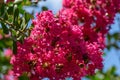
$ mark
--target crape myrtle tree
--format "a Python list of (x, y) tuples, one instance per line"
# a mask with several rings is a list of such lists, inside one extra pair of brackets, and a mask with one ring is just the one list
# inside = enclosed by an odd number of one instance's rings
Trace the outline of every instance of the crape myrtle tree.
[[(105, 41), (107, 37), (110, 43), (111, 38), (115, 38), (115, 40), (119, 40), (119, 33), (117, 33), (110, 35), (108, 32), (114, 20), (115, 14), (120, 12), (120, 0), (62, 0), (63, 7), (55, 14), (54, 14), (44, 6), (42, 8), (43, 12), (37, 13), (34, 19), (33, 14), (27, 13), (23, 8), (23, 6), (34, 6), (40, 1), (36, 0), (5, 0), (7, 1), (1, 0), (0, 3), (0, 80), (41, 80), (45, 78), (52, 80), (64, 80), (68, 78), (75, 80), (81, 80), (82, 77), (85, 77), (91, 80), (112, 80), (114, 79), (119, 80), (120, 77), (114, 73), (115, 71), (115, 67), (112, 68), (106, 72), (107, 73), (102, 72), (103, 64), (103, 59), (102, 57), (104, 52), (102, 51), (106, 48), (110, 49), (110, 47), (114, 45), (114, 47), (119, 48), (119, 46), (115, 44), (109, 45), (111, 44), (105, 45)], [(29, 24), (32, 19), (32, 23), (30, 26)], [(108, 37), (105, 36), (108, 35)]]

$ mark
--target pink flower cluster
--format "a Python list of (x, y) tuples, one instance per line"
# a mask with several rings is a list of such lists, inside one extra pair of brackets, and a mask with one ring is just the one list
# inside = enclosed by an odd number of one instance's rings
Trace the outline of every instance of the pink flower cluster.
[(79, 21), (81, 22), (79, 23), (84, 23), (84, 25), (82, 26), (92, 28), (96, 31), (99, 31), (103, 33), (103, 34), (107, 32), (109, 28), (110, 25), (109, 24), (113, 23), (113, 18), (114, 20), (115, 13), (120, 11), (120, 0), (63, 0), (63, 4), (64, 8), (66, 8), (74, 10), (74, 14), (75, 12), (77, 16)]
[(47, 77), (51, 80), (63, 80), (67, 77), (71, 77), (75, 80), (80, 80), (81, 77), (94, 74), (95, 70), (98, 69), (102, 69), (103, 64), (102, 63), (102, 56), (103, 52), (101, 51), (105, 48), (104, 39), (104, 35), (107, 33), (109, 24), (112, 23), (115, 13), (118, 8), (119, 4), (118, 0), (88, 0), (63, 0), (64, 9), (63, 7), (63, 9), (59, 11), (59, 13), (54, 16), (52, 12), (50, 11), (46, 11), (42, 12), (39, 14), (37, 14), (37, 18), (33, 20), (33, 23), (34, 27), (29, 37), (25, 39), (23, 44), (22, 44), (18, 42), (17, 47), (17, 54), (12, 57), (11, 62), (13, 65), (13, 69), (14, 73), (18, 76), (22, 75), (23, 73), (27, 74), (30, 79), (33, 80), (41, 80), (46, 77)]
[(14, 76), (14, 72), (11, 70), (10, 69), (6, 75), (4, 75), (3, 80), (18, 80), (17, 76)]

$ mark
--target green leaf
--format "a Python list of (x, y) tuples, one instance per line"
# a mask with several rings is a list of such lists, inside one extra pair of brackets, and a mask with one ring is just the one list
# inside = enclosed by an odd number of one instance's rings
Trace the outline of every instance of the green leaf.
[(30, 20), (31, 19), (35, 18), (33, 17), (34, 16), (26, 12), (24, 13), (24, 17), (22, 18), (21, 29), (22, 30), (24, 31), (27, 27)]
[(20, 26), (21, 30), (22, 30), (26, 28), (25, 19), (23, 16), (20, 21)]
[(0, 50), (3, 50), (4, 46), (5, 48), (4, 41), (3, 40), (0, 40)]
[(7, 11), (5, 12), (3, 18), (4, 16), (4, 20), (8, 20), (8, 15)]
[(22, 3), (23, 0), (15, 0), (14, 3), (14, 4), (18, 4)]
[(49, 9), (45, 6), (42, 6), (42, 11), (45, 11)]
[(9, 34), (9, 30), (5, 24), (3, 23), (1, 23), (3, 31), (5, 34)]
[(0, 9), (0, 16), (3, 18), (5, 19), (3, 20), (7, 20), (8, 18), (7, 8), (5, 4), (2, 4), (2, 7)]
[(1, 4), (3, 5), (0, 4), (1, 6), (0, 11), (0, 16), (2, 16), (4, 14), (5, 10), (5, 4)]
[(13, 41), (13, 53), (16, 54), (17, 52), (17, 45), (16, 41)]
[(31, 16), (30, 14), (25, 12), (24, 17), (25, 15), (25, 23), (26, 23), (30, 20)]
[(112, 40), (111, 39), (111, 35), (109, 33), (107, 36), (108, 41)]
[(18, 22), (19, 10), (17, 5), (15, 5), (14, 8), (14, 17), (13, 22), (16, 26), (20, 26), (18, 24)]
[(19, 13), (24, 14), (25, 10), (23, 10), (23, 5), (18, 5)]
[(14, 5), (14, 16), (17, 17), (19, 16), (19, 10), (17, 5)]
[(9, 15), (13, 15), (13, 6), (9, 6), (7, 11)]
[(27, 77), (27, 73), (23, 73), (22, 76), (19, 77), (19, 80), (31, 80)]
[(115, 33), (112, 35), (115, 39), (115, 40), (119, 39), (119, 33)]
[(115, 73), (116, 69), (116, 67), (114, 66), (112, 67), (110, 73), (111, 71), (111, 74)]

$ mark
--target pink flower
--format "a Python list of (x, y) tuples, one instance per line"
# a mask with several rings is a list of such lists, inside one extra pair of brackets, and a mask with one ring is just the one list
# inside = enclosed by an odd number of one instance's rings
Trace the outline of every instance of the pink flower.
[[(77, 14), (79, 20), (83, 23), (85, 27), (92, 27), (93, 29), (93, 26), (95, 31), (103, 32), (101, 33), (106, 34), (108, 32), (108, 28), (109, 24), (112, 24), (113, 22), (114, 17), (116, 12), (118, 12), (120, 8), (117, 6), (120, 6), (120, 1), (118, 0), (112, 0), (108, 1), (104, 0), (99, 0), (95, 1), (87, 0), (81, 1), (83, 0), (63, 0), (63, 4), (64, 8), (74, 9), (73, 10), (75, 11), (71, 13), (76, 13), (76, 16)], [(104, 20), (104, 24), (103, 22)]]
[(11, 35), (11, 33), (3, 35), (6, 37), (4, 38), (9, 38)]
[(15, 76), (14, 75), (13, 71), (9, 70), (8, 73), (9, 74), (4, 75), (4, 80), (17, 80), (19, 79)]
[(4, 55), (7, 57), (11, 57), (13, 53), (11, 49), (7, 48), (9, 49), (5, 49), (4, 51)]

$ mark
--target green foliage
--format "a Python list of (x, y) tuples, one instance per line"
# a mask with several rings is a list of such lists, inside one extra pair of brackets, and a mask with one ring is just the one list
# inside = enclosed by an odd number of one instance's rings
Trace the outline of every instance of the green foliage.
[[(13, 42), (13, 51), (16, 52), (16, 43), (15, 43), (17, 40), (22, 42), (22, 41), (25, 37), (29, 36), (27, 33), (27, 29), (28, 29), (31, 27), (27, 28), (28, 26), (29, 21), (33, 18), (33, 15), (32, 15), (28, 13), (24, 10), (23, 9), (23, 5), (29, 5), (31, 4), (30, 1), (26, 0), (18, 0), (17, 2), (5, 4), (4, 2), (2, 5), (0, 11), (0, 23), (2, 28), (0, 29), (2, 29), (4, 34), (8, 34), (11, 33), (11, 35)], [(1, 42), (3, 43), (2, 40)], [(0, 44), (3, 45), (5, 44)]]
[(16, 41), (13, 41), (13, 53), (16, 54), (17, 52), (17, 46)]
[(45, 11), (49, 9), (45, 6), (42, 6), (42, 10)]
[(100, 71), (96, 71), (98, 72), (94, 75), (92, 76), (88, 76), (86, 77), (90, 80), (120, 80), (120, 76), (115, 73), (116, 69), (114, 66), (106, 72)]
[(120, 42), (120, 33), (116, 32), (114, 34), (110, 34), (110, 32), (107, 36), (107, 49), (110, 50), (112, 46), (113, 47), (117, 49), (120, 49), (120, 45), (119, 47), (118, 42)]
[(25, 74), (24, 72), (23, 75), (19, 77), (19, 80), (30, 80), (27, 76), (26, 72)]

